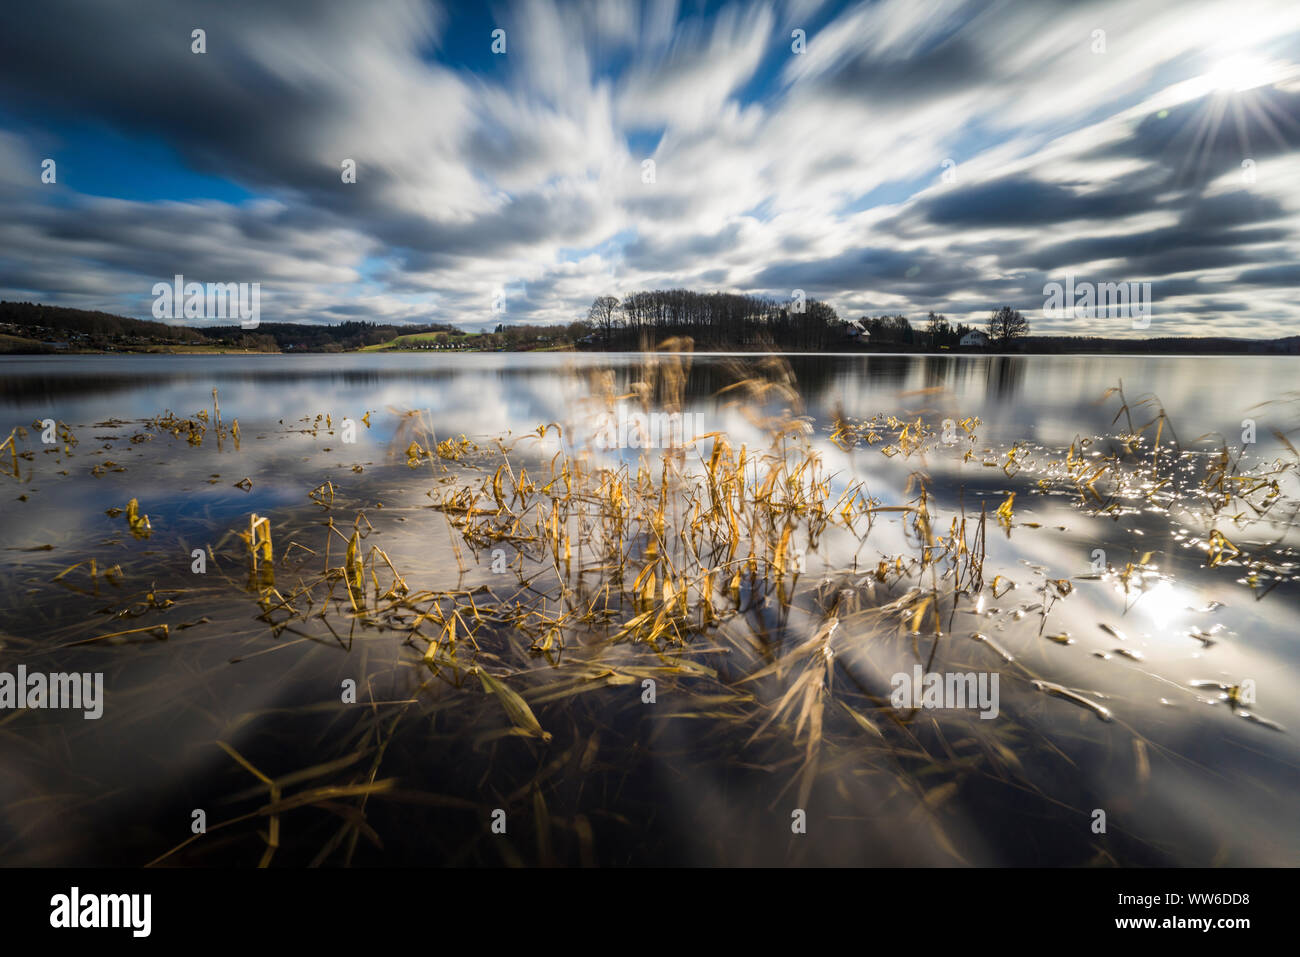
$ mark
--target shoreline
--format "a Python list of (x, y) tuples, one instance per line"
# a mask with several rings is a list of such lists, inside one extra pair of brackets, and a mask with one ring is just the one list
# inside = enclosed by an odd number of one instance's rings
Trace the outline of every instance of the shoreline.
[[(660, 350), (579, 350), (573, 349), (503, 350), (487, 349), (431, 350), (372, 350), (362, 349), (337, 352), (306, 350), (283, 351), (239, 350), (214, 350), (91, 351), (52, 350), (47, 352), (0, 352), (0, 359), (19, 358), (129, 357), (164, 356), (196, 357), (213, 356), (333, 356), (416, 355), (441, 356), (472, 354), (477, 355), (502, 355), (563, 354), (598, 356), (663, 355)], [(1129, 352), (997, 352), (853, 351), (849, 352), (770, 350), (699, 350), (688, 354), (695, 357), (739, 357), (772, 355), (832, 358), (905, 357), (930, 358), (1048, 358), (1052, 357), (1101, 358), (1155, 358), (1159, 357), (1201, 359), (1228, 358), (1284, 358), (1298, 355), (1286, 352), (1187, 352), (1165, 351)]]

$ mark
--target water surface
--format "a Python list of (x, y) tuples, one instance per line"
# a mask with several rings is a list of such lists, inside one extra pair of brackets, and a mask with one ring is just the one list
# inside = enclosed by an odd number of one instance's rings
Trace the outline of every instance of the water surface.
[[(549, 702), (543, 689), (567, 663), (492, 647), (462, 653), (518, 683), (550, 737), (546, 742), (493, 735), (506, 721), (477, 681), (430, 684), (401, 628), (358, 626), (337, 615), (278, 631), (264, 620), (235, 536), (255, 514), (272, 518), (282, 594), (339, 557), (358, 517), (413, 589), (468, 591), (498, 582), (491, 547), (473, 548), (430, 503), (449, 487), (491, 476), (493, 441), (502, 437), (533, 476), (560, 452), (583, 452), (599, 383), (621, 395), (650, 380), (653, 406), (667, 388), (642, 355), (467, 354), (443, 355), (32, 357), (0, 359), (0, 436), (26, 426), (17, 476), (0, 477), (5, 533), (0, 669), (103, 670), (107, 691), (102, 720), (54, 711), (0, 713), (0, 861), (16, 864), (145, 864), (187, 839), (195, 808), (213, 822), (255, 815), (198, 839), (169, 862), (255, 864), (264, 854), (266, 789), (215, 742), (222, 741), (274, 779), (350, 756), (354, 762), (285, 786), (397, 779), (403, 799), (364, 798), (365, 830), (329, 801), (284, 815), (276, 863), (374, 863), (1295, 864), (1300, 848), (1295, 808), (1297, 671), (1294, 513), (1278, 507), (1263, 518), (1213, 512), (1203, 495), (1131, 497), (1103, 512), (1048, 479), (1073, 444), (1084, 455), (1111, 454), (1129, 423), (1109, 389), (1123, 383), (1135, 431), (1165, 410), (1166, 475), (1201, 468), (1214, 449), (1239, 450), (1253, 468), (1289, 459), (1274, 430), (1295, 435), (1294, 358), (786, 356), (797, 396), (726, 390), (747, 376), (773, 376), (756, 355), (691, 357), (681, 386), (685, 409), (737, 448), (767, 449), (770, 420), (804, 416), (834, 491), (859, 481), (880, 506), (914, 502), (920, 475), (942, 531), (953, 517), (988, 515), (986, 583), (1003, 576), (980, 608), (961, 607), (941, 640), (921, 633), (916, 648), (930, 666), (998, 671), (1006, 662), (969, 636), (981, 632), (1040, 680), (1090, 694), (1113, 720), (1007, 674), (998, 719), (922, 712), (905, 730), (927, 759), (903, 756), (907, 777), (891, 778), (875, 743), (825, 745), (803, 835), (790, 833), (798, 755), (750, 738), (776, 701), (760, 694), (754, 715), (707, 703), (703, 686), (665, 679), (655, 705), (640, 704), (640, 682)], [(883, 416), (941, 424), (979, 419), (965, 444), (908, 457), (830, 441), (834, 423)], [(831, 536), (805, 555), (804, 583), (847, 583), (912, 546), (903, 522), (885, 514), (860, 545)], [(797, 603), (789, 615), (737, 614), (708, 642), (673, 652), (711, 666), (729, 690), (727, 641), (774, 640), (774, 657), (816, 632), (817, 616)], [(848, 640), (827, 691), (889, 696), (889, 675), (916, 662), (910, 643)], [(440, 442), (464, 435), (487, 451), (441, 470), (406, 465), (414, 409)], [(188, 442), (146, 421), (212, 410), (216, 388), (224, 424), (239, 420), (240, 440)], [(1209, 568), (1203, 543), (1214, 527), (1247, 553), (1269, 558), (1268, 592), (1240, 561)], [(1236, 687), (1253, 680), (1258, 701), (1236, 708), (1204, 682)], [(135, 498), (151, 523), (148, 537), (132, 536), (119, 509)], [(77, 441), (40, 444), (40, 421), (65, 422)], [(121, 575), (110, 579), (61, 570), (91, 558)], [(640, 450), (596, 451), (610, 467), (642, 462)], [(1140, 592), (1121, 588), (1116, 573), (1134, 565), (1147, 574)], [(1054, 579), (1073, 584), (1043, 619), (1044, 590)], [(612, 669), (635, 661), (617, 644), (599, 652)], [(1014, 492), (1014, 518), (1004, 530), (990, 516)], [(195, 547), (217, 558), (201, 577), (191, 567)], [(1295, 499), (1294, 471), (1277, 472), (1281, 497)], [(513, 822), (504, 837), (487, 826), (497, 807)], [(340, 702), (343, 681), (357, 682), (361, 704)], [(329, 481), (333, 499), (312, 501), (308, 493)], [(343, 419), (356, 425), (356, 443), (344, 442)], [(1198, 456), (1179, 461), (1171, 441)]]

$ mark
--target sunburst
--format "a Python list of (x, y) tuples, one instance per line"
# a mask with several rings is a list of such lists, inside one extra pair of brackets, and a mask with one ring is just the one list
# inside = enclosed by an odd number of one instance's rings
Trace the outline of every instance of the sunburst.
[(1271, 89), (1300, 77), (1300, 65), (1274, 60), (1248, 53), (1235, 53), (1215, 61), (1205, 72), (1173, 88), (1176, 104), (1202, 100), (1194, 121), (1179, 131), (1174, 140), (1184, 157), (1179, 179), (1186, 175), (1201, 176), (1227, 126), (1235, 133), (1237, 149), (1243, 160), (1251, 159), (1253, 153), (1271, 144), (1264, 142), (1251, 143), (1248, 131), (1252, 128), (1260, 131), (1275, 144), (1284, 147), (1290, 138), (1282, 132), (1294, 130), (1297, 121), (1279, 108), (1270, 93)]
[(1286, 72), (1282, 65), (1260, 58), (1242, 55), (1228, 57), (1219, 61), (1200, 78), (1208, 90), (1220, 93), (1238, 93), (1270, 85), (1282, 78)]

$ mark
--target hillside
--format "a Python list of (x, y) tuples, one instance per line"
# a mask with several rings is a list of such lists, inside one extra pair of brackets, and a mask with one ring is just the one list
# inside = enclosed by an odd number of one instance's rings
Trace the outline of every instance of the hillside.
[(237, 325), (190, 327), (76, 309), (32, 303), (0, 302), (0, 353), (202, 352), (225, 351), (280, 352), (343, 352), (388, 342), (400, 335), (447, 333), (460, 336), (459, 330), (444, 324), (399, 327), (365, 322), (349, 322), (332, 325), (314, 325), (287, 323), (261, 323), (256, 329), (246, 330)]

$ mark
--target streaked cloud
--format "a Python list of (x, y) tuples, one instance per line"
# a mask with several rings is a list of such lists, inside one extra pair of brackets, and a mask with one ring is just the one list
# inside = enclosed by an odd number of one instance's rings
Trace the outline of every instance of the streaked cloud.
[[(1101, 282), (1152, 281), (1156, 299), (1151, 334), (1298, 335), (1295, 270), (1300, 248), (1300, 7), (1288, 0), (999, 4), (941, 1), (730, 3), (702, 14), (693, 4), (529, 1), (488, 9), (402, 0), (198, 4), (142, 0), (130, 10), (89, 0), (48, 0), (9, 20), (0, 52), (0, 296), (148, 316), (152, 283), (179, 273), (196, 280), (262, 282), (264, 320), (447, 320), (469, 327), (502, 321), (489, 310), (496, 290), (507, 290), (507, 321), (559, 322), (581, 317), (593, 296), (669, 285), (826, 298), (845, 316), (887, 310), (979, 321), (1003, 302), (1027, 310), (1036, 331), (1128, 335), (1124, 325), (1041, 319), (1043, 283), (1068, 271)], [(41, 159), (58, 161), (58, 183), (41, 183)], [(190, 52), (193, 28), (207, 30), (207, 53)], [(506, 54), (491, 53), (492, 30), (506, 30)], [(342, 160), (357, 162), (357, 183), (341, 182)], [(794, 29), (806, 34), (805, 53), (791, 49)]]

